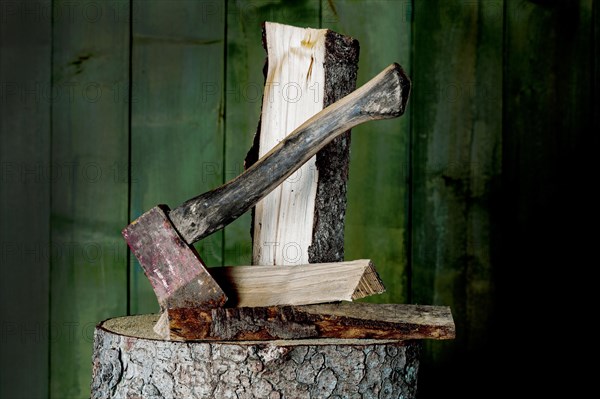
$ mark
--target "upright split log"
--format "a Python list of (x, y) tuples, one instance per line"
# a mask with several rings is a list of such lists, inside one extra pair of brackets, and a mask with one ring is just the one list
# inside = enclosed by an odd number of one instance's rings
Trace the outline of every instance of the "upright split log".
[(92, 386), (92, 398), (257, 398), (284, 399), (339, 397), (366, 398), (415, 398), (418, 364), (419, 341), (365, 340), (350, 340), (336, 339), (235, 342), (179, 342), (162, 340), (151, 330), (159, 315), (144, 315), (118, 318), (105, 321), (96, 328), (95, 335)]
[[(349, 165), (350, 131), (337, 138), (256, 206), (253, 221), (253, 265), (278, 265), (335, 262), (344, 260), (344, 227), (346, 207), (346, 187)], [(353, 91), (356, 87), (359, 47), (358, 41), (325, 29), (302, 28), (266, 22), (262, 36), (267, 54), (267, 64), (265, 70), (265, 87), (261, 119), (253, 145), (246, 160), (246, 167), (251, 165), (299, 125), (322, 109)]]

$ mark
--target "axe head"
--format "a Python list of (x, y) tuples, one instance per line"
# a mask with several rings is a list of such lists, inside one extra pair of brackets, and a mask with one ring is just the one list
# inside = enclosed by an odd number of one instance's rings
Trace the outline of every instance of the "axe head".
[(227, 298), (223, 291), (207, 271), (197, 251), (183, 240), (168, 217), (169, 209), (166, 205), (159, 205), (145, 213), (125, 228), (122, 233), (129, 247), (139, 261), (146, 275), (150, 281), (162, 309), (189, 307), (212, 308), (220, 307), (226, 302)]

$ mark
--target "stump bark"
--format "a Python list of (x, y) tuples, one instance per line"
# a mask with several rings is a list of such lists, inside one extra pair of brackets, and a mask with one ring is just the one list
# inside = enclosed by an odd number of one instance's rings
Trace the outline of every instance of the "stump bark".
[(162, 340), (151, 330), (159, 315), (143, 315), (110, 319), (98, 325), (95, 332), (91, 397), (96, 398), (286, 398), (415, 398), (420, 341), (318, 339), (310, 340), (211, 342), (182, 342)]

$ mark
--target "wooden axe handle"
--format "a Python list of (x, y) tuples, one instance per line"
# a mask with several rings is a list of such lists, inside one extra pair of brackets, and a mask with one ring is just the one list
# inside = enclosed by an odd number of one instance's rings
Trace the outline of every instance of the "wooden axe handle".
[(387, 119), (397, 117), (404, 113), (410, 89), (410, 81), (400, 66), (394, 63), (357, 90), (319, 112), (296, 129), (269, 152), (238, 177), (218, 188), (187, 201), (170, 212), (169, 216), (173, 224), (186, 242), (191, 244), (222, 228), (247, 211), (276, 187), (337, 136), (357, 125), (370, 120)]

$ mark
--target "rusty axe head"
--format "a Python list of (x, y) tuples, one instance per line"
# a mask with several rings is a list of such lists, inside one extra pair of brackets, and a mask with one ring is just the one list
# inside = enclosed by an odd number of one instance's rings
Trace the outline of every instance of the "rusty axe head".
[(124, 229), (122, 233), (130, 248), (140, 263), (153, 288), (162, 309), (188, 307), (197, 307), (204, 306), (208, 308), (221, 306), (226, 302), (227, 298), (223, 291), (208, 273), (203, 262), (194, 247), (185, 242), (175, 228), (168, 215), (169, 211), (167, 205), (158, 205), (145, 213)]
[(253, 206), (337, 136), (357, 125), (370, 120), (394, 118), (404, 113), (410, 89), (410, 82), (398, 64), (393, 64), (357, 90), (321, 111), (292, 132), (288, 136), (241, 175), (222, 186), (192, 199), (170, 211), (165, 205), (155, 207), (141, 216), (123, 230), (123, 235), (132, 251), (139, 261), (151, 283), (162, 309), (187, 307), (206, 308), (222, 306), (227, 299), (223, 291), (207, 272), (200, 258), (191, 244), (228, 224)]

